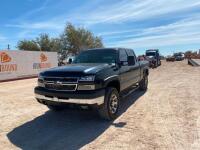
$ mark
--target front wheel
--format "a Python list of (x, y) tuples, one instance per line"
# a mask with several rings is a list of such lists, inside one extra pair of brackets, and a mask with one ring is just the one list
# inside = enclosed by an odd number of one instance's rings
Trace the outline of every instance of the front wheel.
[(143, 91), (146, 91), (148, 86), (148, 75), (143, 74), (145, 75), (144, 76), (142, 80), (140, 81), (139, 85), (139, 89)]
[(109, 88), (106, 88), (106, 92), (105, 96), (104, 103), (98, 110), (100, 117), (107, 120), (111, 120), (115, 119), (118, 115), (120, 103), (119, 96), (119, 94), (116, 88), (111, 87), (107, 87)]

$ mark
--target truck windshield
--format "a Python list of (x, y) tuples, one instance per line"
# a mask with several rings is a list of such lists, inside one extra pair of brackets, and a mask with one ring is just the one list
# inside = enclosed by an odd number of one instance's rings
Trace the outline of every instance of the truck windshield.
[(109, 63), (107, 64), (115, 63), (116, 61), (117, 55), (117, 51), (115, 50), (107, 50), (101, 49), (99, 50), (90, 50), (81, 52), (74, 60), (73, 63)]
[(154, 52), (148, 52), (147, 51), (146, 56), (155, 56), (156, 53)]

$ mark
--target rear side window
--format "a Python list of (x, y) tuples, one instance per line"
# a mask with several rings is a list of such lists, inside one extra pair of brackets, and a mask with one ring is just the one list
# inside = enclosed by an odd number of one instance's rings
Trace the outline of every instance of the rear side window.
[(127, 54), (125, 50), (123, 49), (119, 51), (119, 53), (120, 61), (125, 62), (129, 61), (127, 59)]
[(133, 56), (134, 58), (134, 62), (138, 61), (136, 59), (136, 57), (133, 50), (129, 49), (126, 50), (126, 51), (128, 55), (129, 56)]

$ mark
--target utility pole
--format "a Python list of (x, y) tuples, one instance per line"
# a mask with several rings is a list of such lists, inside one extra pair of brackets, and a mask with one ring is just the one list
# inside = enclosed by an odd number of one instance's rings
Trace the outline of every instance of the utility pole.
[(7, 49), (10, 50), (10, 46), (9, 43)]

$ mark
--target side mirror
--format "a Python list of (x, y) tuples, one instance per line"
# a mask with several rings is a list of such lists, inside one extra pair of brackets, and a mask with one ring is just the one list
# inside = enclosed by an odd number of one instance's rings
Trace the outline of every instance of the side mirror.
[(129, 66), (134, 65), (135, 65), (135, 60), (134, 56), (128, 56), (128, 64)]
[(120, 61), (119, 66), (127, 66), (128, 64), (128, 62), (126, 61)]

